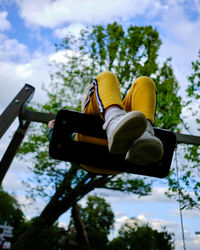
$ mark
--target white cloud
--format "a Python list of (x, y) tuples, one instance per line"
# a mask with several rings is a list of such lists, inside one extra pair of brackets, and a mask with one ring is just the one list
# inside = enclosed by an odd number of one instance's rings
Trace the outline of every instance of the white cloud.
[(162, 231), (163, 229), (163, 227), (167, 227), (168, 231), (171, 232), (177, 232), (179, 228), (179, 226), (176, 222), (164, 220), (165, 219), (155, 218), (147, 218), (144, 214), (140, 214), (136, 217), (138, 218), (131, 219), (126, 216), (122, 216), (122, 217), (116, 219), (116, 227), (119, 228), (125, 223), (128, 223), (134, 225), (135, 221), (136, 222), (141, 226), (145, 224), (147, 224), (151, 226), (154, 230)]
[[(141, 214), (137, 216), (137, 218), (141, 223), (147, 223), (155, 230), (159, 230), (157, 231), (161, 232), (165, 226), (167, 231), (167, 232), (176, 234), (175, 235), (175, 245), (177, 250), (179, 250), (183, 249), (182, 234), (180, 224), (181, 223), (177, 222), (171, 221), (158, 218), (152, 218), (150, 219), (145, 217), (144, 214)], [(197, 250), (200, 242), (200, 237), (197, 235), (190, 234), (192, 233), (188, 231), (188, 226), (185, 225), (184, 228), (184, 233), (186, 245), (186, 249)]]
[(18, 75), (16, 73), (16, 68), (18, 67), (17, 63), (9, 62), (11, 63), (5, 62), (0, 62), (0, 69), (1, 81), (0, 85), (1, 89), (0, 96), (0, 107), (4, 110), (12, 100), (17, 94), (23, 86), (24, 84), (24, 79), (22, 78)]
[[(118, 217), (115, 221), (115, 231), (111, 233), (110, 237), (109, 238), (111, 239), (117, 236), (117, 232), (121, 227), (125, 223), (127, 223), (134, 226), (135, 221), (140, 226), (147, 224), (155, 230), (162, 232), (165, 227), (168, 233), (174, 233), (175, 235), (175, 242), (176, 250), (180, 250), (183, 249), (182, 234), (179, 222), (176, 222), (163, 219), (159, 218), (148, 218), (143, 214), (139, 214), (136, 219), (131, 219), (124, 215), (120, 217)], [(187, 249), (195, 250), (199, 249), (200, 240), (200, 236), (191, 234), (185, 226), (184, 231), (186, 246)]]
[(124, 225), (129, 218), (126, 216), (121, 216), (123, 217), (118, 217), (115, 222), (115, 230), (119, 231), (118, 230), (122, 227), (120, 226)]
[(182, 96), (185, 96), (185, 89), (187, 85), (187, 77), (191, 71), (191, 62), (197, 58), (198, 51), (200, 48), (200, 18), (198, 13), (197, 18), (192, 19), (189, 14), (192, 8), (196, 5), (196, 12), (199, 5), (196, 0), (190, 3), (190, 4), (184, 1), (180, 1), (168, 1), (166, 10), (163, 10), (161, 19), (154, 24), (159, 27), (161, 38), (163, 43), (160, 50), (160, 56), (159, 58), (164, 60), (168, 57), (172, 57), (172, 64), (177, 78), (179, 82), (181, 87), (180, 92)]
[(116, 204), (121, 203), (123, 199), (123, 203), (130, 203), (134, 204), (150, 202), (150, 203), (159, 202), (170, 203), (174, 203), (175, 201), (169, 198), (164, 194), (167, 190), (167, 188), (165, 187), (153, 187), (152, 189), (152, 193), (146, 196), (143, 196), (138, 198), (138, 196), (133, 194), (125, 194), (121, 192), (115, 191), (103, 191), (104, 195), (109, 197), (109, 200)]
[(68, 226), (69, 224), (65, 222), (62, 221), (58, 223), (58, 226), (65, 229), (66, 231), (68, 228)]
[(17, 195), (16, 197), (18, 201), (21, 206), (24, 213), (28, 218), (32, 218), (36, 216), (39, 216), (41, 212), (44, 208), (46, 205), (46, 203), (40, 199), (37, 199), (37, 200), (33, 202), (27, 198), (24, 194), (20, 195)]
[(10, 39), (5, 36), (6, 35), (0, 34), (0, 61), (19, 61), (24, 62), (29, 59), (30, 55), (29, 54), (29, 50), (26, 45), (23, 44), (18, 42), (16, 39)]
[(16, 69), (16, 75), (22, 78), (26, 79), (31, 76), (32, 76), (33, 72), (32, 65), (29, 63), (25, 64), (22, 64), (17, 66)]
[[(192, 250), (199, 250), (200, 242), (200, 236), (198, 235), (188, 235), (188, 239), (186, 243), (186, 248)], [(180, 250), (184, 248), (181, 247), (184, 245), (180, 243), (182, 243), (181, 241), (179, 244), (180, 248), (179, 248)]]
[(52, 62), (59, 63), (66, 63), (67, 61), (66, 54), (70, 56), (74, 54), (73, 53), (71, 50), (61, 50), (49, 56), (49, 62), (54, 63)]
[(200, 20), (199, 13), (194, 20), (189, 14), (191, 11), (198, 13), (200, 6), (199, 1), (195, 0), (190, 4), (185, 1), (180, 1), (180, 0), (164, 2), (159, 0), (149, 1), (151, 0), (145, 0), (142, 5), (139, 0), (118, 0), (114, 1), (104, 0), (99, 1), (85, 0), (79, 0), (75, 1), (67, 0), (58, 0), (54, 1), (48, 0), (43, 1), (37, 0), (31, 2), (27, 0), (16, 0), (20, 9), (20, 15), (30, 27), (37, 26), (49, 27), (54, 29), (54, 35), (59, 38), (63, 38), (69, 30), (70, 31), (76, 34), (85, 24), (95, 24), (113, 22), (115, 19), (125, 23), (138, 16), (146, 16), (146, 23), (158, 28), (163, 43), (159, 52), (159, 60), (163, 61), (168, 57), (172, 56), (173, 58), (172, 64), (181, 87), (180, 93), (184, 96), (187, 83), (186, 77), (188, 76), (191, 70), (191, 61), (196, 59), (197, 53), (199, 49), (200, 35)]
[(11, 191), (9, 192), (15, 191), (13, 192), (18, 192), (24, 189), (24, 188), (20, 180), (17, 176), (16, 173), (9, 171), (8, 172), (3, 182), (3, 186), (6, 191)]
[(39, 25), (40, 26), (52, 28), (58, 27), (68, 22), (72, 23), (77, 22), (93, 24), (101, 22), (111, 22), (119, 18), (123, 20), (127, 20), (136, 16), (136, 15), (143, 14), (151, 8), (151, 13), (156, 13), (160, 10), (161, 6), (160, 1), (155, 0), (152, 6), (152, 1), (148, 0), (144, 0), (142, 4), (141, 4), (140, 0), (118, 0), (114, 1), (104, 0), (97, 1), (87, 0), (78, 0), (74, 1), (66, 0), (61, 0), (53, 1), (49, 0), (41, 1), (39, 0), (30, 2), (29, 0), (16, 0), (16, 1), (20, 8), (20, 14), (23, 19), (29, 24)]
[(74, 23), (68, 26), (63, 28), (59, 28), (54, 31), (55, 36), (61, 39), (65, 37), (66, 37), (66, 35), (70, 33), (77, 37), (80, 35), (80, 31), (86, 27), (82, 24), (78, 23)]
[(8, 13), (5, 11), (1, 12), (0, 13), (0, 31), (3, 31), (8, 30), (12, 27), (11, 26), (8, 20), (7, 19)]
[[(184, 218), (200, 218), (200, 211), (197, 209), (193, 209), (191, 210), (183, 210), (182, 213)], [(173, 216), (180, 216), (180, 212), (177, 208), (177, 210), (172, 210), (171, 213)]]
[(36, 56), (38, 57), (34, 57), (25, 63), (0, 61), (0, 69), (1, 81), (0, 85), (1, 89), (0, 96), (0, 105), (1, 109), (5, 109), (10, 102), (17, 94), (24, 85), (26, 83), (31, 85), (36, 88), (33, 98), (36, 102), (40, 102), (43, 103), (46, 99), (46, 95), (41, 89), (43, 83), (48, 85), (50, 81), (48, 62), (49, 62), (49, 56), (47, 55), (40, 54)]
[(140, 214), (134, 219), (128, 219), (127, 222), (131, 224), (134, 224), (136, 222), (140, 225), (148, 224), (149, 225), (155, 230), (162, 231), (164, 227), (168, 227), (167, 228), (169, 232), (173, 232), (178, 231), (179, 226), (176, 222), (168, 221), (163, 219), (157, 218), (147, 218), (144, 214)]

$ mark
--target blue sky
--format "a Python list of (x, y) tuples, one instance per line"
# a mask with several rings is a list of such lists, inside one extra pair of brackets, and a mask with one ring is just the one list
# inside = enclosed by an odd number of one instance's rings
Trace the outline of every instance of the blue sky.
[[(126, 27), (130, 25), (151, 25), (158, 30), (162, 41), (162, 45), (160, 49), (158, 61), (162, 63), (168, 57), (172, 57), (172, 63), (175, 73), (180, 85), (180, 94), (184, 97), (187, 84), (187, 77), (191, 72), (191, 62), (197, 58), (198, 51), (200, 48), (200, 0), (194, 0), (189, 1), (179, 0), (173, 0), (169, 1), (159, 0), (116, 0), (112, 1), (106, 0), (53, 0), (36, 0), (32, 1), (26, 0), (0, 0), (0, 74), (1, 78), (0, 89), (0, 113), (6, 107), (19, 90), (23, 87), (24, 83), (32, 84), (36, 89), (34, 100), (38, 102), (43, 102), (45, 98), (45, 94), (40, 90), (43, 83), (49, 84), (49, 69), (47, 65), (53, 58), (60, 61), (60, 56), (55, 52), (54, 43), (59, 43), (69, 30), (76, 34), (86, 25), (101, 24), (105, 24), (116, 21)], [(132, 217), (137, 217), (141, 220), (150, 222), (156, 229), (166, 224), (169, 231), (176, 233), (177, 249), (182, 249), (180, 234), (179, 218), (178, 213), (178, 204), (172, 200), (168, 199), (164, 194), (166, 187), (163, 182), (159, 182), (154, 188), (152, 196), (139, 199), (132, 195), (126, 195), (112, 192), (106, 193), (106, 197), (111, 203), (116, 215), (116, 224), (117, 228), (125, 219)], [(35, 208), (27, 206), (27, 201), (24, 195), (24, 188), (20, 181), (24, 179), (30, 174), (26, 164), (23, 164), (15, 159), (4, 181), (4, 189), (10, 192), (15, 192), (20, 202), (26, 205), (24, 210), (29, 217), (38, 213)], [(184, 211), (184, 217), (187, 245), (188, 249), (196, 250), (200, 248), (200, 236), (197, 236), (193, 233), (200, 230), (200, 215), (199, 211)], [(0, 142), (0, 155), (2, 155), (8, 143), (8, 137), (17, 126), (17, 120)], [(68, 215), (63, 215), (61, 219), (63, 223), (67, 222)], [(38, 201), (39, 212), (44, 203)], [(196, 134), (195, 129), (191, 133)], [(85, 200), (81, 202), (84, 204)], [(186, 110), (183, 111), (187, 114)]]

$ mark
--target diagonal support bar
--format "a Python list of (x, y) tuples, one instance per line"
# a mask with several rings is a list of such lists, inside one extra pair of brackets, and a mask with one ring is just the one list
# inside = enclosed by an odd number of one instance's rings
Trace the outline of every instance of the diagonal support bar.
[(26, 84), (25, 85), (12, 101), (5, 110), (0, 116), (0, 138), (1, 138), (10, 126), (15, 119), (20, 113), (23, 107), (27, 105), (27, 104), (31, 99), (34, 93), (35, 88), (30, 85)]
[(1, 185), (4, 178), (15, 156), (23, 140), (30, 123), (31, 122), (27, 121), (23, 124), (25, 125), (19, 125), (19, 126), (14, 135), (8, 147), (1, 160), (0, 165), (0, 185)]

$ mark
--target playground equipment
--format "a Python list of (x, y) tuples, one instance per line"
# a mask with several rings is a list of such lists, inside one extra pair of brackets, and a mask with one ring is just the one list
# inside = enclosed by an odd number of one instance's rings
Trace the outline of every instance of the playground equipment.
[[(52, 140), (50, 147), (50, 155), (57, 159), (68, 161), (75, 161), (79, 163), (90, 164), (106, 168), (106, 164), (124, 172), (132, 173), (162, 178), (168, 175), (174, 150), (176, 143), (183, 143), (187, 144), (200, 145), (200, 137), (196, 136), (181, 134), (175, 134), (169, 131), (156, 128), (155, 131), (156, 135), (163, 141), (165, 152), (163, 159), (159, 163), (149, 166), (139, 167), (129, 163), (125, 163), (121, 156), (113, 156), (108, 153), (106, 148), (99, 147), (101, 146), (71, 141), (71, 134), (74, 132), (79, 132), (105, 138), (105, 134), (101, 128), (102, 122), (98, 117), (96, 117), (68, 110), (62, 110), (57, 114), (50, 114), (32, 111), (27, 110), (27, 106), (33, 96), (35, 90), (33, 86), (26, 84), (23, 87), (0, 116), (0, 139), (18, 116), (19, 121), (19, 125), (11, 140), (9, 145), (2, 158), (0, 164), (0, 184), (1, 184), (20, 146), (31, 122), (39, 122), (47, 124), (51, 120), (56, 119), (55, 130), (53, 133)], [(84, 155), (88, 150), (92, 150), (93, 157), (90, 159)], [(96, 156), (99, 151), (100, 149), (104, 156), (97, 160)], [(88, 128), (88, 123), (95, 122), (95, 126)], [(62, 132), (66, 133), (66, 140), (63, 140), (64, 137)], [(66, 150), (70, 150), (68, 154), (66, 156)], [(82, 155), (82, 150), (84, 150)]]

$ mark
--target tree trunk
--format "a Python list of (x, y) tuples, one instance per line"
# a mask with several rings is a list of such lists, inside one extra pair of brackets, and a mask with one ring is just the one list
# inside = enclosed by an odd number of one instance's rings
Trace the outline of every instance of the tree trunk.
[(76, 227), (77, 237), (78, 243), (80, 247), (81, 250), (82, 246), (84, 249), (91, 249), (88, 237), (87, 232), (85, 228), (85, 226), (82, 220), (80, 215), (80, 211), (78, 205), (76, 203), (73, 205), (72, 212), (72, 216), (74, 221), (75, 229)]
[[(66, 175), (63, 181), (50, 201), (40, 215), (33, 223), (19, 238), (12, 248), (15, 250), (27, 250), (26, 244), (32, 236), (38, 234), (46, 226), (50, 226), (65, 212), (72, 207), (74, 203), (78, 201), (88, 193), (97, 187), (102, 187), (107, 181), (107, 176), (96, 176), (92, 174), (88, 174), (72, 189), (70, 185), (70, 180), (66, 179), (72, 175), (76, 174), (77, 170), (73, 170), (69, 169), (71, 170)], [(67, 190), (71, 190), (67, 194), (66, 193)], [(38, 247), (33, 246), (34, 250)], [(37, 244), (37, 240), (35, 240), (34, 243)]]

